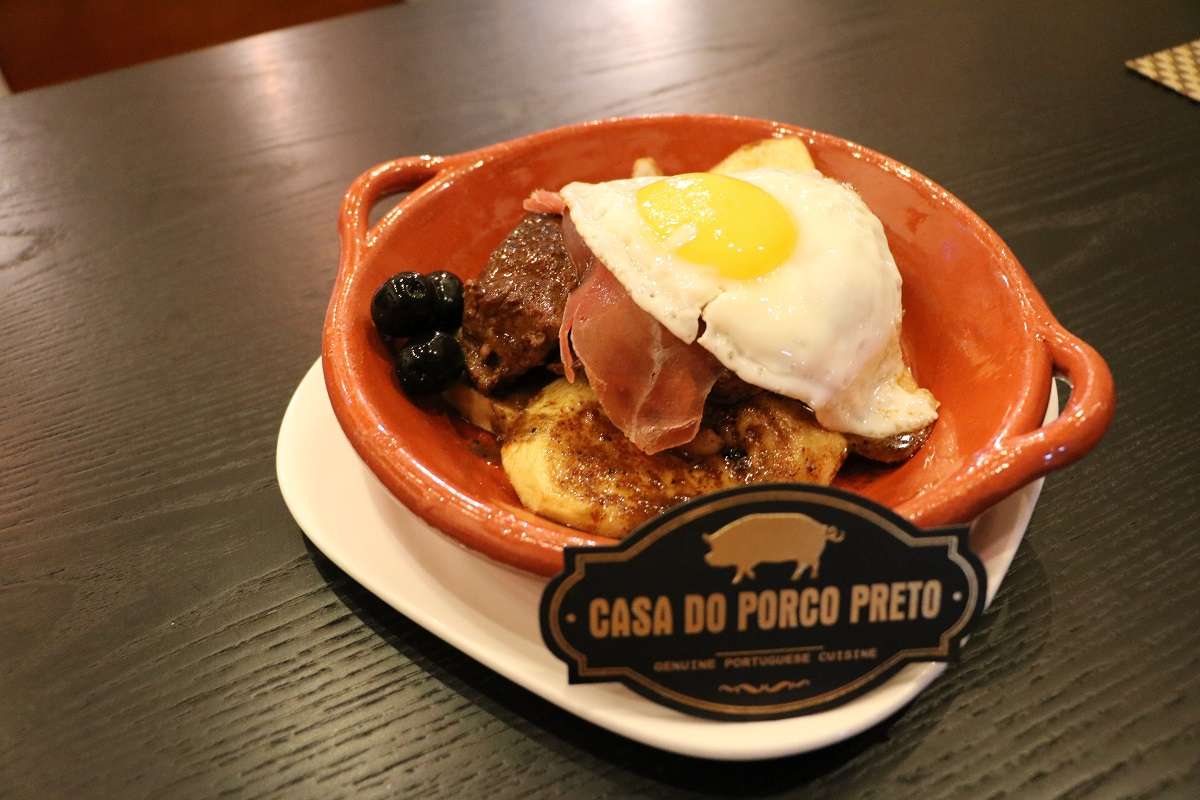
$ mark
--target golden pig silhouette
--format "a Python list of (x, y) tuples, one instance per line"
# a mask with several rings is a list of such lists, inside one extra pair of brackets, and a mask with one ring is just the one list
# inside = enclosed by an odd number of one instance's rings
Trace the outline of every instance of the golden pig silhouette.
[(807, 568), (812, 578), (819, 577), (819, 563), (827, 542), (842, 542), (845, 534), (836, 528), (799, 513), (763, 513), (744, 516), (703, 537), (710, 549), (704, 557), (707, 564), (714, 567), (736, 566), (736, 572), (732, 581), (735, 586), (746, 576), (755, 578), (754, 568), (759, 564), (795, 561), (796, 566), (791, 580), (798, 580)]

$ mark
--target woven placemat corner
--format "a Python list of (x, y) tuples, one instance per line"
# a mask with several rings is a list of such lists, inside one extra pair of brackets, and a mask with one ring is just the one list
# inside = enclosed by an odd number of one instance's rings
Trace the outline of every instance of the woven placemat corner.
[(1200, 103), (1200, 38), (1189, 42), (1135, 58), (1125, 62), (1128, 68), (1195, 101)]

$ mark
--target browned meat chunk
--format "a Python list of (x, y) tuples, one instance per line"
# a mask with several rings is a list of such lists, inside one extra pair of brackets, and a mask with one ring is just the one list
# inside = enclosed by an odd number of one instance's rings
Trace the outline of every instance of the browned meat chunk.
[(557, 351), (558, 334), (567, 297), (579, 284), (579, 275), (564, 246), (560, 217), (548, 214), (528, 214), (492, 254), (486, 267), (478, 279), (466, 283), (464, 293), (464, 317), (460, 336), (469, 376), (476, 387), (486, 393), (535, 367), (544, 364), (552, 350)]

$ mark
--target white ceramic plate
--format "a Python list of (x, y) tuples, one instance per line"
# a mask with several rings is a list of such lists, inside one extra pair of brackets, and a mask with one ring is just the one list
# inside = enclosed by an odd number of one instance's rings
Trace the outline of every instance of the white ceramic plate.
[[(277, 477), (286, 504), (308, 538), (346, 573), (400, 612), (476, 660), (567, 711), (630, 739), (680, 754), (722, 760), (749, 760), (782, 756), (814, 750), (851, 737), (898, 711), (943, 672), (945, 664), (909, 664), (878, 688), (837, 709), (805, 716), (772, 721), (722, 722), (692, 717), (657, 705), (618, 684), (568, 685), (566, 667), (545, 648), (539, 632), (538, 605), (545, 580), (502, 565), (467, 549), (425, 523), (391, 495), (353, 451), (331, 411), (319, 361), (308, 372), (292, 398), (282, 422), (277, 449)], [(1043, 486), (1040, 479), (1000, 503), (976, 520), (971, 540), (987, 570), (989, 605), (1009, 567)], [(1057, 395), (1053, 389), (1046, 420), (1057, 416)]]

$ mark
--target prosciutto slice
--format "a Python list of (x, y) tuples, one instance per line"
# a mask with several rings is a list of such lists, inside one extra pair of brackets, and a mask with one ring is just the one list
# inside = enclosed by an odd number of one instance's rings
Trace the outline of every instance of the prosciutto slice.
[(565, 202), (559, 193), (543, 189), (535, 189), (523, 203), (524, 210), (531, 213), (544, 213), (562, 215), (565, 210)]
[(603, 263), (592, 254), (573, 227), (568, 216), (564, 218), (564, 241), (579, 270), (588, 270), (582, 284), (568, 297), (558, 340), (567, 381), (576, 379), (572, 349), (586, 370), (589, 381), (607, 417), (640, 449), (650, 454), (691, 442), (699, 430), (705, 400), (723, 369), (714, 357), (698, 345), (685, 343), (639, 307)]

